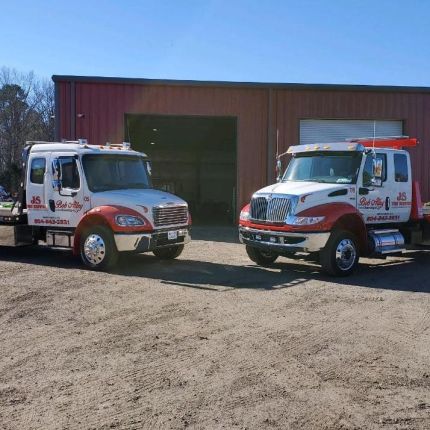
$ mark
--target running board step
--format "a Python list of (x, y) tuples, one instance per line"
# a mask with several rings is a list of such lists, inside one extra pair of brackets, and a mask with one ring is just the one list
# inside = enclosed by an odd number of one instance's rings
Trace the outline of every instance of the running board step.
[(374, 250), (375, 253), (383, 255), (385, 254), (398, 253), (405, 251), (405, 240), (403, 236), (398, 229), (382, 229), (380, 230), (373, 230), (369, 231), (369, 235), (373, 244)]
[(73, 247), (73, 243), (74, 237), (73, 232), (69, 231), (48, 230), (46, 236), (46, 245), (53, 247), (58, 247), (69, 248)]

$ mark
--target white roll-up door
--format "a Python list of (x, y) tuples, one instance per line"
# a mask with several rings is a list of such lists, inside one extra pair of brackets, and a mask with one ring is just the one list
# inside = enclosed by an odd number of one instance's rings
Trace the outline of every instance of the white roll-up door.
[(307, 119), (300, 121), (300, 144), (328, 143), (333, 142), (340, 142), (350, 138), (373, 137), (374, 131), (374, 124), (375, 122), (375, 133), (376, 137), (393, 136), (401, 136), (403, 133), (403, 122), (395, 120), (379, 120), (375, 121), (371, 120), (335, 120)]

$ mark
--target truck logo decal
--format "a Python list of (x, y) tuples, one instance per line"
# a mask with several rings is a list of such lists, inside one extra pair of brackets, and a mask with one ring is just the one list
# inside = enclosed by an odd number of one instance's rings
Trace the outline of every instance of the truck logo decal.
[(46, 205), (44, 204), (42, 204), (42, 200), (40, 196), (32, 196), (32, 197), (29, 204), (27, 206), (28, 209), (37, 210), (44, 210), (46, 209)]
[(144, 213), (148, 213), (148, 211), (149, 211), (147, 207), (142, 205), (137, 205), (137, 206), (142, 208), (144, 212)]
[(362, 197), (359, 201), (359, 205), (361, 208), (368, 209), (381, 209), (385, 204), (384, 200), (379, 197), (375, 199), (367, 199), (366, 197)]
[(57, 211), (75, 212), (79, 212), (83, 209), (83, 204), (75, 200), (76, 201), (69, 202), (60, 200), (56, 200), (55, 207)]
[(301, 197), (300, 199), (302, 203), (304, 203), (307, 197), (311, 195), (313, 193), (310, 193), (306, 194), (302, 196)]
[(407, 193), (405, 192), (399, 192), (399, 193), (396, 200), (400, 202), (401, 201), (406, 201), (407, 199)]
[(50, 225), (69, 225), (70, 223), (70, 221), (65, 219), (51, 218), (44, 218), (40, 219), (35, 219), (34, 222), (35, 224)]
[(376, 216), (368, 216), (366, 219), (367, 222), (389, 221), (397, 221), (401, 218), (397, 215), (380, 215)]
[(394, 201), (391, 203), (393, 207), (407, 207), (411, 206), (412, 203), (409, 201)]

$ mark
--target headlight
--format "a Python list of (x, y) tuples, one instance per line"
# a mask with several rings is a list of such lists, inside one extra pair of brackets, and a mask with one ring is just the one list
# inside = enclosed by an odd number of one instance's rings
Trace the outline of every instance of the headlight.
[(243, 210), (240, 213), (240, 221), (248, 221), (250, 217), (249, 211)]
[(144, 220), (138, 217), (127, 215), (117, 215), (115, 218), (116, 223), (120, 226), (141, 226), (145, 225), (145, 224)]
[(322, 222), (325, 218), (324, 216), (318, 217), (306, 217), (288, 216), (286, 220), (286, 224), (290, 225), (299, 226), (311, 225), (316, 224)]

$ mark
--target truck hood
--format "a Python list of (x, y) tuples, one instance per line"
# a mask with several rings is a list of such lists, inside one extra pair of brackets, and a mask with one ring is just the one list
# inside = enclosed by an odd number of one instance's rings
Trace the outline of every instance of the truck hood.
[[(257, 191), (254, 196), (271, 194), (276, 195), (280, 195), (293, 196), (294, 202), (292, 209), (292, 214), (297, 214), (304, 210), (320, 205), (338, 202), (347, 203), (355, 206), (356, 198), (356, 184), (334, 184), (311, 182), (299, 182), (288, 182), (273, 184)], [(338, 190), (346, 190), (346, 192), (340, 195), (329, 196), (330, 193)]]
[(141, 214), (153, 224), (152, 208), (155, 206), (164, 205), (187, 205), (187, 203), (182, 199), (172, 194), (163, 191), (152, 189), (125, 189), (123, 190), (113, 190), (95, 193), (91, 194), (91, 206), (92, 208), (105, 205), (114, 206), (123, 206), (134, 210)]
[(127, 207), (131, 207), (137, 205), (143, 205), (150, 207), (165, 204), (186, 204), (186, 202), (180, 198), (172, 194), (163, 191), (152, 189), (126, 189), (122, 190), (113, 190), (95, 193), (91, 196), (92, 205), (93, 207), (103, 205), (119, 205)]
[(322, 193), (329, 192), (328, 193), (336, 190), (345, 188), (355, 185), (349, 184), (338, 184), (311, 182), (298, 181), (296, 182), (287, 182), (277, 183), (258, 190), (255, 194), (264, 194), (268, 193), (279, 194), (287, 194), (296, 196), (300, 196), (306, 194), (324, 192)]

